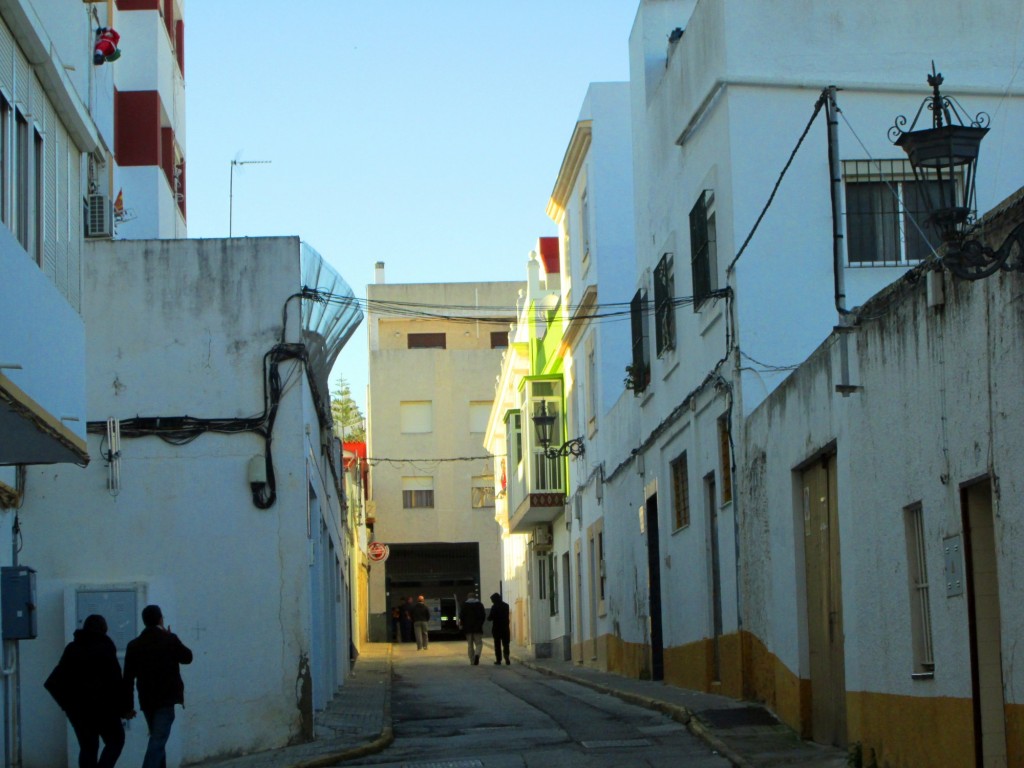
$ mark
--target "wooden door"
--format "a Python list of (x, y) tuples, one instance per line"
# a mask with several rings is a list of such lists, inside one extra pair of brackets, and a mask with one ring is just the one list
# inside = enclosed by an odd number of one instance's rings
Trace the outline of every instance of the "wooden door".
[(841, 590), (841, 569), (836, 480), (836, 459), (833, 453), (802, 472), (808, 645), (810, 661), (812, 717), (812, 737), (815, 742), (846, 746), (845, 668)]
[(992, 506), (991, 483), (987, 481), (967, 487), (962, 492), (963, 524), (964, 528), (969, 621), (970, 629), (976, 764), (980, 768), (1006, 768), (1008, 762), (1005, 723), (1001, 652), (1002, 640), (996, 541)]

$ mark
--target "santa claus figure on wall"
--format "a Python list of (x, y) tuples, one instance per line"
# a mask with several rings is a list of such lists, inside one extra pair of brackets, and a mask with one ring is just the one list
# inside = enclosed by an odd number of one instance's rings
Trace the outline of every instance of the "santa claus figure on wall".
[(112, 62), (120, 58), (121, 52), (117, 45), (120, 39), (120, 35), (113, 28), (101, 27), (96, 30), (96, 41), (94, 47), (94, 65), (101, 65), (105, 62)]

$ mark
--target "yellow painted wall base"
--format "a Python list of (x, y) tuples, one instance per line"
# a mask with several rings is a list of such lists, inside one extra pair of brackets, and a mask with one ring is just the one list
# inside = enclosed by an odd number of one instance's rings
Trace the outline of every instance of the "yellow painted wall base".
[[(966, 768), (974, 766), (974, 739), (971, 699), (862, 692), (847, 692), (848, 742), (861, 745), (864, 768)], [(811, 680), (801, 679), (774, 655), (755, 635), (743, 632), (720, 637), (720, 681), (713, 681), (713, 647), (711, 639), (665, 649), (665, 682), (678, 686), (763, 703), (803, 738), (809, 738), (811, 727)], [(650, 646), (626, 642), (608, 634), (597, 639), (573, 646), (573, 658), (580, 663), (628, 677), (644, 679), (650, 677)], [(1008, 766), (1024, 766), (1024, 704), (1009, 704), (1005, 707)]]
[(801, 679), (782, 662), (753, 634), (743, 631), (741, 635), (744, 658), (745, 678), (743, 698), (763, 703), (771, 709), (780, 720), (792, 728), (804, 738), (810, 738), (811, 714), (811, 692), (810, 679)]
[(880, 768), (954, 768), (975, 766), (972, 700), (945, 697), (911, 696), (863, 692), (847, 692), (847, 718), (850, 743), (861, 742), (864, 767), (876, 765)]

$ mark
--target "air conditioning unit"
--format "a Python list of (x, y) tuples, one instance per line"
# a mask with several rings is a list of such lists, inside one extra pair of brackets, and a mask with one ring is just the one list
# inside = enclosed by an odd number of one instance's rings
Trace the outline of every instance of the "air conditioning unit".
[(548, 525), (539, 525), (534, 528), (533, 537), (534, 551), (549, 551), (552, 546), (552, 537), (550, 529)]
[(90, 238), (108, 238), (113, 236), (113, 222), (111, 201), (106, 195), (98, 194), (91, 194), (87, 196), (85, 228), (85, 237)]

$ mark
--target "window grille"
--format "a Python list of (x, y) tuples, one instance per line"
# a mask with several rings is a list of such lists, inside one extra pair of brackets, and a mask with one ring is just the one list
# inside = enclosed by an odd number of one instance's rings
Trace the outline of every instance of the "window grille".
[(690, 510), (687, 454), (684, 450), (676, 459), (671, 462), (671, 469), (673, 489), (672, 501), (673, 505), (673, 527), (677, 530), (690, 525)]
[(664, 253), (654, 271), (654, 291), (656, 343), (657, 353), (659, 357), (667, 351), (674, 349), (675, 343), (675, 315), (673, 302), (674, 292), (673, 253)]
[(714, 205), (714, 194), (712, 190), (704, 190), (689, 213), (692, 276), (693, 282), (693, 297), (695, 311), (717, 288), (717, 257), (716, 242), (717, 236)]
[(627, 385), (637, 394), (646, 390), (650, 382), (650, 358), (647, 340), (647, 320), (648, 304), (647, 295), (645, 289), (639, 289), (630, 304), (632, 344), (632, 360), (627, 381)]
[(908, 160), (857, 161), (844, 161), (846, 236), (848, 263), (852, 266), (897, 266), (913, 264), (927, 258), (934, 248), (942, 241), (927, 222), (927, 196), (937, 202), (939, 186), (935, 181), (916, 181)]
[(934, 670), (932, 631), (930, 612), (929, 587), (926, 562), (926, 544), (923, 519), (923, 508), (919, 502), (904, 509), (904, 517), (908, 557), (908, 568), (911, 610), (911, 633), (913, 648), (914, 674), (929, 676)]

